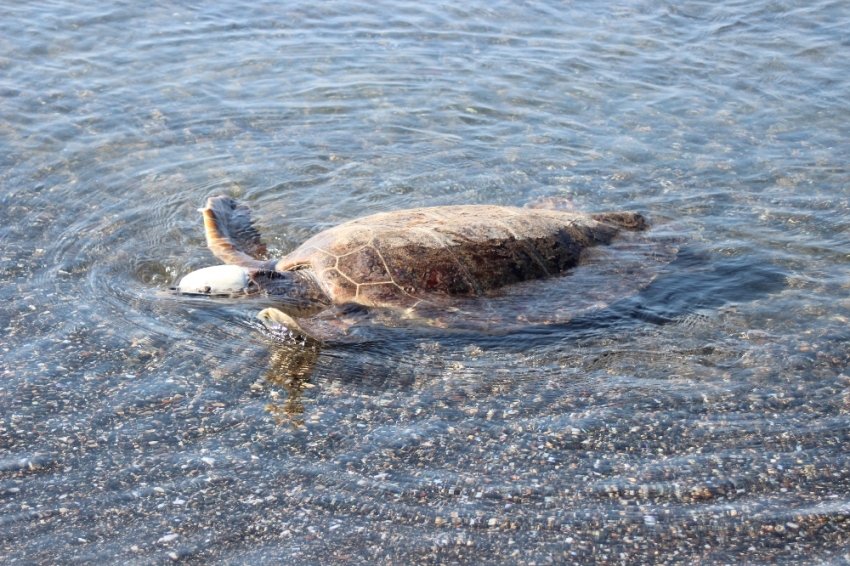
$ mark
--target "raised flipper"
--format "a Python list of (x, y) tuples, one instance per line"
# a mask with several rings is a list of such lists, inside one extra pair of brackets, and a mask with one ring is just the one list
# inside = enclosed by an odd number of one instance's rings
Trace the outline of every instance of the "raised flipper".
[(254, 228), (249, 207), (239, 204), (229, 196), (222, 195), (208, 199), (207, 206), (199, 211), (203, 213), (207, 244), (210, 250), (225, 263), (253, 269), (274, 269), (275, 261), (264, 261), (256, 258), (266, 255), (266, 247), (262, 242), (259, 232)]

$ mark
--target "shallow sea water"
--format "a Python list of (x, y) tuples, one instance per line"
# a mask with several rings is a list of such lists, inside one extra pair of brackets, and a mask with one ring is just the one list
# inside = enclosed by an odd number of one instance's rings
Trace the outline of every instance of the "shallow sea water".
[[(850, 6), (839, 1), (585, 2), (235, 2), (206, 7), (191, 3), (57, 2), (0, 6), (0, 552), (4, 563), (463, 564), (845, 564), (850, 563), (850, 308), (848, 188), (850, 184)], [(253, 320), (264, 301), (214, 301), (162, 293), (187, 272), (217, 262), (205, 248), (198, 206), (224, 192), (250, 205), (273, 255), (282, 255), (322, 229), (366, 214), (418, 206), (485, 203), (524, 206), (559, 198), (587, 211), (636, 209), (685, 243), (647, 288), (562, 324), (535, 326), (501, 335), (434, 329), (385, 329), (365, 343), (323, 349), (266, 335)], [(541, 301), (568, 290), (567, 278), (541, 290)]]

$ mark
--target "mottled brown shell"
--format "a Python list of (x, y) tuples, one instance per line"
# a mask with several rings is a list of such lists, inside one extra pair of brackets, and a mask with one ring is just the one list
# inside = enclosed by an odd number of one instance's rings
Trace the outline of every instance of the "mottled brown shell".
[(374, 215), (351, 221), (317, 234), (276, 264), (275, 269), (282, 271), (308, 267), (313, 269), (318, 282), (335, 304), (352, 302), (370, 306), (396, 307), (413, 305), (422, 300), (431, 301), (443, 296), (465, 297), (486, 296), (502, 286), (562, 274), (578, 264), (582, 251), (590, 247), (609, 244), (621, 229), (643, 230), (650, 226), (641, 215), (631, 212), (591, 215), (560, 211), (479, 205), (411, 209)]

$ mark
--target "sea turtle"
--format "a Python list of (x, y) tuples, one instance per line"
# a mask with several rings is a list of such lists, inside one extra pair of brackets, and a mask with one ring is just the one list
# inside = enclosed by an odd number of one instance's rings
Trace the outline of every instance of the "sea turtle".
[[(624, 239), (627, 234), (646, 231), (651, 224), (638, 212), (582, 213), (488, 205), (437, 206), (382, 213), (356, 219), (318, 233), (281, 260), (262, 260), (266, 250), (251, 220), (250, 208), (225, 195), (209, 199), (203, 213), (208, 248), (227, 265), (203, 268), (185, 275), (174, 289), (179, 293), (234, 296), (262, 294), (275, 301), (277, 308), (265, 308), (257, 317), (268, 327), (324, 341), (350, 337), (352, 326), (364, 321), (389, 321), (390, 327), (402, 320), (448, 327), (465, 319), (497, 326), (513, 315), (519, 321), (526, 320), (512, 303), (510, 313), (463, 318), (520, 283), (564, 275), (594, 256), (588, 252)], [(647, 284), (654, 275), (638, 277), (621, 273), (623, 285), (632, 291)], [(599, 282), (616, 276), (596, 270)], [(592, 290), (604, 287), (588, 276)], [(599, 307), (599, 299), (588, 302)]]

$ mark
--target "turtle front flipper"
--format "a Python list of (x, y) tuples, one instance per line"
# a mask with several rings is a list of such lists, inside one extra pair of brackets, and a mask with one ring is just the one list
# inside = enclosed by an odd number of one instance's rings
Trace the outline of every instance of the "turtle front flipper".
[(266, 253), (266, 247), (262, 242), (259, 232), (254, 228), (249, 207), (238, 203), (228, 195), (208, 198), (207, 206), (199, 210), (203, 213), (207, 246), (220, 259), (226, 263), (252, 269), (274, 269), (275, 261), (264, 261), (256, 258)]
[(298, 336), (306, 337), (321, 342), (325, 340), (303, 329), (294, 318), (280, 310), (275, 308), (267, 308), (258, 313), (257, 317), (264, 326), (273, 332), (285, 329)]
[[(308, 338), (323, 343), (358, 343), (364, 341), (363, 331), (372, 326), (369, 310), (361, 305), (353, 304), (344, 304), (331, 307), (314, 316), (300, 318), (296, 318), (277, 308), (267, 308), (258, 313), (257, 318), (272, 334), (280, 332), (285, 329), (294, 335)], [(371, 323), (363, 325), (358, 323), (363, 322)]]

